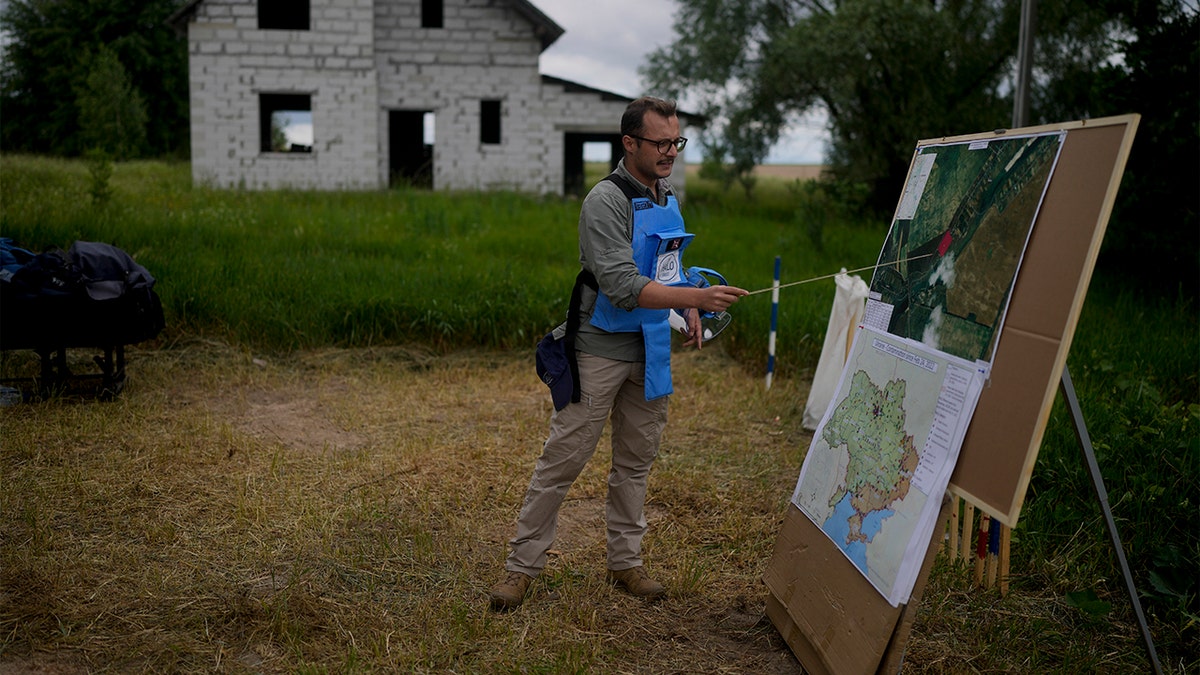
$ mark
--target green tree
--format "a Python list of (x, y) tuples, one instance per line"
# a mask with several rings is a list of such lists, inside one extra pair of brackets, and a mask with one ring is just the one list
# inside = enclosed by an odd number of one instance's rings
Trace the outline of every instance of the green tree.
[(1084, 67), (1070, 49), (1042, 58), (1059, 73), (1039, 92), (1038, 109), (1042, 118), (1065, 119), (1139, 113), (1141, 118), (1098, 263), (1106, 274), (1116, 274), (1156, 291), (1195, 297), (1200, 293), (1200, 224), (1197, 191), (1200, 181), (1200, 145), (1197, 141), (1200, 115), (1200, 16), (1194, 2), (1189, 10), (1180, 2), (1108, 2), (1093, 20), (1107, 19), (1114, 28), (1109, 32), (1111, 56), (1095, 67)]
[(977, 129), (1007, 126), (1009, 111), (998, 93), (1015, 49), (1018, 28), (1016, 3), (966, 1), (937, 3), (902, 0), (854, 0), (842, 2), (759, 0), (707, 0), (685, 4), (676, 18), (676, 42), (653, 53), (644, 72), (654, 85), (678, 96), (699, 97), (703, 111), (725, 125), (714, 131), (725, 138), (734, 165), (749, 168), (763, 159), (792, 115), (819, 108), (828, 115), (832, 143), (827, 161), (835, 178), (867, 184), (881, 213), (893, 207), (917, 140)]
[(98, 55), (102, 46), (115, 53), (145, 105), (146, 115), (144, 154), (186, 156), (188, 143), (188, 98), (186, 42), (165, 21), (185, 0), (8, 0), (0, 14), (0, 24), (7, 36), (0, 71), (0, 145), (4, 150), (75, 156), (87, 149), (82, 133), (76, 93), (85, 85), (93, 66), (85, 55)]
[[(679, 5), (672, 43), (652, 52), (642, 71), (652, 89), (685, 100), (714, 122), (708, 133), (720, 138), (704, 142), (737, 172), (746, 172), (764, 159), (791, 117), (815, 109), (827, 113), (831, 143), (826, 161), (833, 178), (866, 185), (871, 208), (882, 218), (895, 207), (917, 140), (1011, 126), (1020, 1), (996, 0), (697, 0)], [(1149, 249), (1143, 260), (1169, 254), (1191, 293), (1200, 275), (1195, 193), (1200, 160), (1197, 150), (1197, 44), (1196, 9), (1184, 0), (1067, 0), (1038, 3), (1030, 124), (1049, 123), (1137, 111), (1143, 115), (1116, 216), (1110, 226), (1110, 250)]]
[(277, 152), (286, 152), (289, 148), (289, 143), (284, 128), (284, 124), (279, 115), (272, 115), (270, 122), (270, 146), (272, 151)]
[(99, 151), (117, 160), (127, 159), (138, 154), (145, 142), (147, 117), (144, 103), (139, 93), (132, 85), (124, 68), (114, 52), (103, 45), (94, 57), (89, 58), (90, 68), (84, 82), (77, 90), (75, 103), (79, 113), (80, 141), (87, 150)]

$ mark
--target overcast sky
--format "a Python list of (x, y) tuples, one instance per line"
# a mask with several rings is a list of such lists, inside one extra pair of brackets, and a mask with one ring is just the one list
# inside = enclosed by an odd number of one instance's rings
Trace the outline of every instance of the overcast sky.
[[(579, 0), (531, 0), (534, 5), (564, 29), (565, 33), (541, 55), (540, 68), (542, 73), (630, 97), (647, 93), (637, 71), (651, 50), (673, 41), (673, 19), (679, 0), (592, 0), (586, 3)], [(820, 120), (809, 120), (794, 125), (766, 159), (770, 163), (793, 164), (813, 164), (821, 162), (827, 135)], [(687, 152), (689, 161), (699, 160), (690, 145)]]

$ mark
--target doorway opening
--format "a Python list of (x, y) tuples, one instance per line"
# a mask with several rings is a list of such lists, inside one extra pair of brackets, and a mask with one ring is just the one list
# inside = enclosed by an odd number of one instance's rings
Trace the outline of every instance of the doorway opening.
[[(568, 132), (564, 138), (564, 195), (584, 196), (594, 183), (616, 167), (617, 163), (624, 156), (620, 133), (586, 133)], [(607, 170), (592, 178), (589, 184), (586, 168), (587, 163), (607, 163)]]
[(435, 116), (432, 111), (416, 110), (393, 110), (389, 112), (388, 135), (389, 187), (401, 185), (430, 189), (433, 187), (433, 155), (435, 124)]

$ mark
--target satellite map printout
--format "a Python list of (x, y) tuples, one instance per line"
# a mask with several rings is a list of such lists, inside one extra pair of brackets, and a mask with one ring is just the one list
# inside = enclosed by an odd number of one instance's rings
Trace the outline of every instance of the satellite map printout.
[(934, 351), (916, 342), (863, 327), (858, 332), (832, 404), (817, 428), (791, 500), (823, 531), (894, 607), (908, 600), (928, 546), (944, 494), (987, 371), (986, 362), (971, 362)]
[(996, 138), (951, 144), (921, 146), (914, 158), (908, 180), (870, 286), (866, 322), (872, 326), (962, 358), (992, 360), (1009, 298), (1023, 254), (1066, 133), (1056, 130), (1046, 134)]

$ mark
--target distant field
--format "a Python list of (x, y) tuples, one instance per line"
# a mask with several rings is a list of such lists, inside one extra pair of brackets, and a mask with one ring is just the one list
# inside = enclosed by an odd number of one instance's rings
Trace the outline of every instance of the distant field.
[(772, 164), (757, 166), (754, 171), (755, 175), (761, 177), (768, 177), (805, 180), (818, 178), (821, 172), (825, 167), (821, 165), (794, 165)]
[[(757, 166), (754, 171), (755, 176), (777, 178), (787, 180), (805, 180), (818, 178), (821, 172), (826, 167), (822, 165), (802, 164), (771, 164)], [(699, 162), (695, 162), (687, 164), (687, 172), (689, 176), (697, 174), (702, 166)]]

